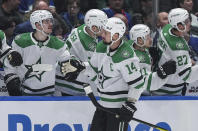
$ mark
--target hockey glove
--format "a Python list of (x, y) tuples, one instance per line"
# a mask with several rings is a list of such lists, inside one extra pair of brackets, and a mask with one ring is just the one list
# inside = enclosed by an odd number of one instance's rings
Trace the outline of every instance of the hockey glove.
[(167, 76), (168, 75), (174, 74), (176, 71), (176, 62), (174, 60), (170, 60), (168, 61), (159, 67), (158, 66), (157, 72), (158, 76), (162, 79), (165, 79)]
[(119, 113), (120, 117), (119, 116), (120, 121), (129, 122), (132, 120), (134, 114), (137, 109), (134, 105), (134, 104), (135, 103), (131, 102), (126, 101), (122, 106), (120, 109)]
[(21, 96), (22, 95), (21, 86), (21, 82), (18, 76), (14, 74), (8, 74), (4, 77), (4, 81), (6, 85), (8, 92), (10, 96)]
[(74, 59), (71, 59), (63, 62), (61, 62), (60, 69), (61, 73), (65, 76), (65, 80), (70, 81), (72, 81), (76, 79), (81, 71), (85, 69), (85, 66), (82, 61)]
[(21, 54), (16, 51), (14, 51), (10, 53), (7, 57), (10, 64), (14, 67), (16, 66), (20, 66), (23, 62), (23, 60)]

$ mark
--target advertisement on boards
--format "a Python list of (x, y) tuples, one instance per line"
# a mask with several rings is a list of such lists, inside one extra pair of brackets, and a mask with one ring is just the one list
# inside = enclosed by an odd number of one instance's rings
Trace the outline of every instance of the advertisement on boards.
[[(2, 131), (89, 131), (90, 124), (95, 110), (95, 108), (89, 100), (74, 100), (60, 99), (56, 100), (55, 98), (44, 98), (44, 100), (27, 99), (23, 98), (22, 100), (5, 100), (0, 101), (0, 124), (1, 122), (0, 129)], [(142, 100), (138, 102), (137, 107), (138, 109), (134, 117), (142, 120), (162, 127), (170, 131), (197, 131), (198, 129), (197, 120), (198, 100)], [(128, 131), (160, 131), (158, 130), (143, 124), (137, 122), (131, 121), (129, 126)]]

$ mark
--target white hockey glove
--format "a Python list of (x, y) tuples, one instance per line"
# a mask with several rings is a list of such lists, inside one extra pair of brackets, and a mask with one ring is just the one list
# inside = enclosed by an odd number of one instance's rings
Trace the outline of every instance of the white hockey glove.
[(73, 59), (69, 59), (69, 60), (62, 62), (61, 61), (60, 70), (63, 75), (64, 75), (65, 79), (65, 80), (69, 81), (73, 81), (74, 80), (78, 77), (79, 73), (85, 69), (85, 66), (83, 62), (79, 60)]

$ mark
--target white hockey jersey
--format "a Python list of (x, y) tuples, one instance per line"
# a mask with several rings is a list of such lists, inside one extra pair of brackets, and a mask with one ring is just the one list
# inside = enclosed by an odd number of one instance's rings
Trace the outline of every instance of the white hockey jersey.
[[(66, 44), (65, 46), (64, 42), (53, 36), (48, 37), (47, 41), (42, 42), (40, 41), (36, 41), (33, 37), (33, 33), (25, 33), (15, 37), (15, 39), (12, 44), (13, 49), (17, 51), (22, 55), (23, 59), (23, 64), (20, 66), (15, 68), (8, 65), (5, 65), (5, 73), (7, 74), (12, 73), (17, 74), (20, 78), (22, 82), (22, 86), (24, 95), (51, 95), (54, 93), (55, 89), (54, 87), (55, 83), (55, 75), (57, 62), (67, 60), (71, 57), (69, 53), (66, 49)], [(40, 64), (44, 64), (49, 66), (52, 67), (51, 70), (48, 70), (44, 69), (40, 71), (31, 71), (34, 65), (38, 65)]]
[(11, 51), (12, 51), (10, 46), (7, 45), (6, 41), (6, 37), (3, 31), (1, 29), (0, 31), (0, 55), (1, 53), (0, 59), (2, 63), (4, 59)]
[(172, 28), (170, 24), (167, 24), (162, 30), (160, 34), (160, 38), (158, 43), (158, 47), (160, 50), (160, 59), (158, 65), (161, 65), (167, 61), (172, 59), (176, 61), (177, 65), (177, 70), (175, 74), (177, 75), (175, 75), (169, 76), (171, 77), (165, 85), (160, 89), (151, 93), (153, 93), (153, 95), (181, 95), (183, 87), (185, 86), (185, 82), (187, 82), (190, 80), (189, 77), (191, 73), (191, 65), (192, 65), (190, 56), (189, 55), (189, 48), (185, 39), (182, 37), (175, 36), (175, 35), (171, 33), (171, 30)]
[(139, 60), (132, 49), (127, 42), (122, 41), (121, 46), (120, 44), (119, 48), (112, 52), (109, 52), (109, 46), (106, 45), (102, 42), (98, 43), (97, 46), (96, 51), (90, 60), (90, 67), (87, 67), (85, 72), (83, 73), (88, 76), (89, 76), (90, 79), (96, 79), (96, 82), (98, 87), (100, 99), (100, 104), (104, 106), (104, 107), (113, 108), (120, 108), (123, 103), (128, 99), (126, 98), (131, 98), (137, 100), (138, 100), (143, 90), (144, 81), (143, 76), (140, 71), (139, 64)]
[[(87, 33), (85, 29), (86, 26), (85, 25), (81, 25), (80, 27), (73, 29), (71, 33), (66, 41), (70, 54), (75, 56), (80, 60), (84, 62), (88, 62), (96, 48), (97, 43), (96, 40), (89, 35)], [(58, 65), (57, 69), (59, 73), (57, 73), (56, 78), (56, 83), (55, 87), (57, 90), (70, 95), (85, 95), (84, 88), (83, 90), (83, 85), (84, 83), (88, 83), (91, 85), (92, 89), (96, 89), (96, 85), (92, 82), (90, 80), (90, 82), (86, 79), (82, 78), (84, 77), (78, 78), (73, 82), (71, 82), (64, 80), (60, 73), (60, 66)], [(96, 92), (95, 90), (94, 92)], [(95, 94), (96, 96), (96, 93)]]

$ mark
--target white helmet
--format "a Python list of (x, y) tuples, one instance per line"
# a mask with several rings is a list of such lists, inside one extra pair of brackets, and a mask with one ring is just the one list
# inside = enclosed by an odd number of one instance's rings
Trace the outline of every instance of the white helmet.
[[(130, 37), (130, 39), (134, 41), (138, 46), (143, 47), (146, 43), (147, 36), (150, 34), (150, 30), (148, 26), (143, 24), (137, 24), (135, 25), (131, 28), (131, 29), (129, 33)], [(139, 44), (137, 40), (139, 37), (144, 41), (144, 44), (142, 45)]]
[[(108, 19), (104, 29), (105, 30), (111, 33), (111, 42), (112, 42), (110, 46), (115, 42), (119, 40), (124, 35), (126, 31), (126, 26), (124, 22), (119, 18), (115, 17), (112, 17)], [(119, 38), (115, 41), (112, 40), (113, 35), (115, 34), (117, 33), (119, 34)]]
[(106, 14), (102, 11), (98, 9), (92, 9), (88, 11), (85, 15), (84, 21), (86, 26), (95, 34), (97, 34), (92, 30), (92, 26), (94, 26), (98, 27), (99, 31), (100, 32), (102, 28), (103, 28), (106, 23), (108, 18)]
[(40, 27), (43, 27), (42, 21), (48, 19), (53, 19), (53, 17), (51, 13), (49, 11), (45, 10), (37, 10), (33, 12), (30, 17), (30, 21), (33, 29), (34, 29), (38, 30), (35, 25), (37, 23), (38, 23), (42, 26)]
[[(176, 9), (172, 9), (169, 13), (168, 16), (168, 20), (170, 24), (173, 28), (175, 28), (179, 31), (184, 32), (186, 30), (186, 26), (185, 21), (189, 18), (189, 14), (188, 11), (182, 8), (174, 8)], [(178, 23), (182, 23), (185, 27), (185, 29), (183, 30), (178, 29)]]

